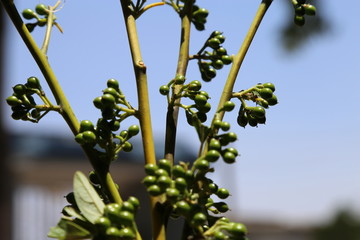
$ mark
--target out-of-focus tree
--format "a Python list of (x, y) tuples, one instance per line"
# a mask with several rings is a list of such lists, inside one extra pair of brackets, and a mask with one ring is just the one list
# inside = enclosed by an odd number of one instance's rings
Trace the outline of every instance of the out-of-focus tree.
[[(324, 34), (330, 30), (330, 21), (327, 16), (324, 12), (324, 6), (326, 2), (323, 0), (312, 0), (308, 3), (313, 3), (317, 9), (316, 13), (316, 17), (306, 18), (306, 22), (307, 22), (304, 26), (300, 27), (295, 25), (291, 20), (287, 21), (284, 21), (285, 25), (281, 29), (281, 38), (283, 47), (290, 52), (298, 49), (306, 43), (310, 38), (315, 36)], [(288, 18), (293, 19), (294, 15), (293, 11), (287, 11), (288, 15)], [(284, 1), (289, 8), (293, 8), (293, 4), (289, 4), (289, 0)]]
[(314, 240), (360, 240), (360, 218), (354, 215), (351, 210), (345, 209), (340, 209), (334, 217), (329, 223), (315, 229), (314, 234)]

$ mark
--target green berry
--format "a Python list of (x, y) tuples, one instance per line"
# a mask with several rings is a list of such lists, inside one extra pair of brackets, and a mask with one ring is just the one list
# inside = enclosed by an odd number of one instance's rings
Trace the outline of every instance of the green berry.
[(230, 123), (228, 122), (224, 122), (226, 121), (222, 122), (221, 127), (222, 130), (224, 131), (228, 131), (230, 128)]
[(205, 95), (201, 94), (197, 94), (195, 97), (194, 102), (195, 100), (195, 103), (199, 106), (204, 106), (207, 102), (208, 99)]
[(216, 195), (221, 199), (224, 199), (228, 197), (230, 194), (228, 190), (224, 188), (219, 188), (217, 192), (216, 191)]
[(211, 109), (211, 105), (208, 101), (205, 105), (201, 106), (197, 106), (197, 109), (200, 111), (198, 112), (205, 113), (206, 113), (210, 111)]
[(258, 91), (261, 97), (265, 99), (271, 98), (273, 94), (273, 93), (272, 89), (265, 87), (258, 90)]
[(127, 141), (122, 145), (122, 150), (126, 152), (128, 152), (132, 151), (133, 147), (131, 143)]
[(250, 114), (255, 117), (257, 118), (261, 118), (265, 117), (265, 109), (262, 107), (258, 106), (256, 107), (248, 107), (247, 110), (250, 111)]
[(219, 212), (224, 213), (228, 211), (229, 210), (229, 206), (224, 202), (216, 202), (218, 203), (214, 203), (213, 205)]
[(225, 152), (222, 157), (223, 157), (224, 162), (228, 163), (229, 164), (234, 163), (236, 158), (236, 156), (231, 152)]
[(169, 173), (171, 172), (172, 165), (170, 161), (166, 159), (160, 159), (158, 162), (158, 167), (165, 170)]
[(207, 220), (207, 218), (205, 214), (200, 212), (198, 213), (197, 213), (193, 216), (192, 221), (192, 222), (195, 226), (199, 226), (205, 224)]
[(187, 183), (185, 179), (181, 177), (179, 177), (175, 179), (175, 186), (178, 190), (182, 192), (186, 189), (187, 185)]
[(222, 32), (218, 31), (213, 31), (210, 37), (212, 38), (222, 34)]
[(215, 36), (215, 38), (219, 40), (221, 42), (219, 43), (224, 43), (225, 39), (225, 36), (224, 36), (220, 34), (220, 35)]
[(191, 210), (191, 207), (188, 202), (187, 202), (183, 200), (181, 201), (180, 201), (175, 204), (176, 208), (176, 209), (179, 213), (183, 215), (187, 215)]
[(219, 56), (225, 56), (227, 54), (227, 50), (223, 47), (219, 47), (218, 49), (214, 50), (214, 55)]
[(147, 187), (148, 187), (156, 183), (157, 179), (157, 177), (150, 175), (149, 175), (145, 177), (142, 182), (143, 182), (143, 184)]
[(213, 68), (209, 68), (205, 70), (205, 76), (210, 79), (212, 79), (216, 77), (216, 70)]
[(180, 195), (180, 193), (178, 189), (176, 188), (167, 188), (166, 191), (166, 195), (168, 199), (173, 200), (177, 199)]
[(214, 38), (209, 39), (207, 43), (208, 46), (214, 49), (218, 49), (220, 47), (221, 41), (218, 39), (214, 37)]
[(111, 220), (110, 222), (109, 218), (105, 217), (101, 217), (95, 221), (95, 223), (96, 227), (97, 227), (102, 231), (103, 231), (109, 228), (110, 226), (111, 228)]
[(140, 206), (140, 203), (138, 199), (136, 197), (132, 196), (130, 196), (127, 201), (131, 203), (133, 206), (136, 211)]
[(115, 90), (119, 89), (119, 84), (117, 80), (115, 79), (109, 79), (107, 82), (107, 87), (117, 89)]
[(35, 10), (37, 14), (45, 16), (49, 14), (49, 12), (47, 6), (43, 4), (37, 4), (35, 8)]
[(186, 80), (185, 76), (181, 75), (176, 75), (175, 80), (175, 84), (183, 84), (185, 81)]
[(157, 180), (157, 184), (161, 189), (165, 189), (169, 187), (170, 187), (170, 186), (172, 182), (171, 178), (168, 176), (162, 175), (164, 176), (160, 176)]
[(235, 106), (235, 104), (231, 101), (227, 101), (225, 102), (223, 107), (224, 111), (229, 112), (233, 110)]
[(234, 147), (231, 147), (227, 148), (223, 151), (226, 152), (230, 152), (234, 154), (236, 156), (238, 156), (239, 155), (237, 149), (233, 148)]
[(200, 81), (196, 80), (192, 81), (191, 81), (188, 86), (188, 89), (192, 91), (199, 91), (201, 89), (201, 85), (202, 86)]
[(120, 229), (119, 233), (119, 237), (123, 240), (132, 240), (136, 238), (136, 236), (132, 229), (128, 227), (127, 227)]
[(199, 111), (199, 112), (196, 113), (197, 118), (199, 119), (201, 123), (202, 123), (206, 122), (207, 119), (207, 115), (204, 113)]
[(7, 104), (10, 106), (14, 107), (22, 104), (22, 101), (20, 100), (15, 96), (9, 96), (6, 100)]
[(277, 104), (278, 102), (277, 98), (274, 94), (271, 98), (267, 99), (268, 103), (268, 105), (272, 106)]
[(84, 131), (82, 134), (83, 138), (86, 144), (87, 143), (94, 143), (96, 140), (96, 136), (94, 132), (92, 131)]
[(227, 237), (224, 233), (220, 231), (216, 231), (214, 235), (214, 240), (225, 240)]
[(146, 164), (145, 167), (145, 173), (148, 175), (155, 175), (156, 171), (157, 169), (158, 171), (158, 166), (154, 164), (150, 163), (148, 164)]
[(18, 84), (14, 86), (13, 89), (14, 93), (19, 96), (19, 95), (23, 95), (26, 94), (27, 87), (25, 85), (21, 84)]
[(316, 14), (316, 10), (315, 6), (308, 4), (304, 4), (303, 6), (305, 9), (305, 14), (311, 16), (317, 15)]
[(218, 70), (222, 69), (224, 64), (222, 60), (218, 59), (214, 61), (213, 60), (212, 65), (213, 67)]
[(111, 107), (112, 108), (114, 106), (115, 102), (116, 101), (114, 96), (110, 94), (107, 93), (103, 95), (102, 94), (101, 101), (103, 105), (103, 106), (107, 107)]
[(135, 211), (135, 209), (132, 203), (128, 201), (124, 201), (123, 203), (122, 201), (121, 210), (122, 211), (128, 211), (132, 213), (136, 212)]
[(205, 158), (206, 160), (210, 162), (214, 162), (218, 160), (220, 156), (220, 154), (217, 150), (211, 149), (213, 150), (210, 150), (206, 153)]
[(215, 138), (211, 138), (209, 144), (208, 148), (211, 150), (212, 149), (216, 150), (220, 150), (221, 148), (221, 146), (220, 141)]
[(180, 165), (175, 165), (174, 167), (173, 165), (172, 172), (173, 176), (176, 177), (184, 177), (185, 175), (185, 169)]
[(109, 87), (103, 90), (104, 95), (105, 94), (110, 94), (114, 96), (115, 98), (119, 95), (118, 94), (117, 90), (111, 87)]
[(131, 125), (128, 129), (128, 136), (130, 137), (134, 136), (138, 134), (140, 130), (138, 125)]
[(103, 105), (102, 101), (102, 97), (96, 97), (93, 101), (94, 106), (99, 109), (102, 109), (104, 105)]
[(232, 132), (230, 132), (226, 134), (222, 137), (225, 138), (227, 142), (233, 142), (237, 140), (237, 136), (236, 133)]
[(228, 65), (232, 63), (233, 59), (231, 56), (227, 55), (223, 55), (221, 58), (222, 62), (226, 65)]
[(159, 91), (161, 95), (165, 95), (169, 94), (170, 89), (169, 86), (165, 85), (162, 85), (159, 89)]
[(32, 88), (39, 89), (40, 91), (41, 87), (40, 82), (38, 78), (34, 77), (29, 77), (27, 80), (27, 86), (30, 88)]
[(248, 119), (246, 115), (244, 114), (239, 114), (237, 118), (237, 121), (238, 125), (245, 128), (245, 127), (248, 123)]
[(110, 237), (114, 237), (115, 238), (120, 237), (120, 230), (116, 227), (110, 227), (106, 229), (106, 235)]
[(215, 119), (213, 123), (213, 126), (218, 129), (219, 128), (221, 127), (222, 121), (219, 119)]
[(275, 92), (275, 85), (272, 83), (269, 82), (267, 83), (262, 84), (264, 88), (268, 88), (272, 90), (272, 92)]
[(83, 134), (81, 133), (77, 134), (75, 137), (75, 141), (80, 144), (84, 144), (85, 142), (84, 137), (83, 139)]
[(229, 232), (235, 236), (241, 237), (239, 236), (245, 236), (247, 233), (248, 232), (246, 226), (244, 224), (238, 223), (230, 223), (228, 230)]
[(210, 166), (209, 161), (208, 161), (205, 159), (200, 159), (196, 160), (194, 164), (196, 166), (194, 167), (201, 171), (205, 171), (209, 169)]
[(94, 126), (91, 121), (87, 120), (82, 120), (80, 123), (80, 127), (79, 132), (90, 131), (94, 131)]
[(305, 23), (305, 17), (300, 15), (295, 15), (294, 19), (294, 23), (299, 26), (303, 26)]
[(24, 18), (29, 20), (34, 18), (38, 18), (37, 14), (31, 9), (25, 9), (24, 11), (23, 9), (22, 15)]
[(154, 185), (149, 186), (147, 189), (148, 193), (153, 196), (157, 196), (163, 193), (160, 187), (159, 186), (154, 184)]

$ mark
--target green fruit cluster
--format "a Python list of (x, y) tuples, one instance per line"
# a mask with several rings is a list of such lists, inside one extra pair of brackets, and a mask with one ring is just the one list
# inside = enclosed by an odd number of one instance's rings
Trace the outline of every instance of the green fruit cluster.
[[(35, 11), (29, 8), (24, 10), (23, 9), (22, 15), (25, 19), (30, 20), (34, 19), (37, 21), (33, 23), (27, 23), (26, 26), (28, 28), (29, 32), (32, 32), (36, 26), (45, 26), (47, 22), (47, 18), (49, 14), (49, 10), (47, 6), (43, 4), (37, 4), (35, 8)], [(56, 19), (55, 15), (54, 17), (54, 21)]]
[[(274, 84), (270, 83), (265, 83), (263, 84), (258, 84), (254, 87), (250, 89), (251, 91), (242, 96), (242, 104), (238, 113), (237, 122), (239, 126), (244, 127), (248, 125), (255, 127), (259, 124), (265, 124), (266, 120), (266, 110), (270, 106), (276, 105), (278, 102), (276, 95), (274, 94), (275, 90)], [(258, 105), (253, 107), (246, 104), (244, 100), (250, 100), (256, 103)]]
[(305, 23), (305, 15), (312, 16), (316, 15), (316, 7), (310, 4), (308, 4), (307, 5), (306, 0), (297, 0), (293, 1), (292, 1), (294, 8), (295, 13), (294, 18), (294, 23), (299, 26), (303, 26)]
[(228, 190), (220, 187), (210, 179), (205, 176), (208, 172), (214, 171), (210, 167), (210, 161), (201, 157), (195, 161), (191, 167), (186, 163), (181, 162), (178, 164), (172, 165), (170, 161), (165, 159), (161, 159), (155, 164), (149, 164), (145, 165), (145, 173), (148, 175), (143, 179), (143, 183), (146, 187), (149, 194), (155, 197), (159, 197), (168, 210), (170, 208), (170, 216), (174, 218), (183, 217), (192, 228), (194, 236), (201, 234), (206, 230), (211, 228), (216, 219), (221, 218), (210, 214), (221, 214), (226, 212), (230, 209), (224, 201), (216, 202), (210, 197), (214, 195), (221, 199), (226, 199), (230, 194)]
[[(228, 55), (226, 49), (221, 45), (225, 42), (225, 38), (220, 31), (214, 31), (206, 41), (204, 46), (198, 54), (198, 64), (202, 79), (207, 82), (211, 81), (212, 79), (216, 77), (216, 70), (222, 69), (224, 65), (228, 65), (232, 63), (233, 59), (232, 56)], [(212, 51), (205, 51), (206, 48), (210, 48)]]
[(115, 160), (118, 154), (121, 150), (127, 152), (132, 151), (132, 144), (128, 141), (130, 139), (138, 134), (140, 130), (138, 125), (130, 125), (127, 130), (123, 130), (119, 133), (117, 132), (120, 128), (120, 123), (128, 117), (136, 114), (135, 110), (127, 101), (124, 95), (120, 89), (118, 81), (114, 79), (109, 79), (107, 82), (107, 88), (103, 90), (103, 95), (99, 97), (95, 98), (93, 102), (96, 108), (100, 109), (102, 114), (102, 118), (99, 118), (95, 126), (90, 120), (84, 120), (80, 122), (80, 126), (79, 133), (75, 136), (75, 140), (82, 145), (97, 146), (103, 149), (106, 154), (104, 157), (109, 160)]
[(248, 232), (246, 227), (243, 223), (230, 222), (228, 218), (224, 217), (220, 217), (222, 218), (218, 218), (213, 226), (205, 232), (206, 239), (219, 240), (248, 240), (247, 236), (246, 238)]
[(135, 215), (139, 207), (139, 200), (134, 197), (129, 197), (128, 201), (125, 201), (120, 204), (114, 203), (110, 203), (105, 205), (104, 212), (103, 216), (96, 220), (95, 224), (96, 230), (95, 236), (102, 239), (127, 240), (131, 240), (136, 239), (135, 219)]
[(199, 6), (195, 5), (194, 5), (192, 9), (192, 18), (191, 20), (197, 30), (201, 31), (205, 29), (205, 25), (207, 21), (207, 17), (209, 13), (205, 8), (200, 8)]
[[(13, 87), (13, 94), (6, 99), (7, 104), (11, 107), (12, 111), (12, 118), (16, 120), (21, 120), (34, 122), (38, 122), (43, 115), (41, 112), (51, 110), (52, 106), (45, 96), (44, 92), (42, 90), (39, 79), (35, 77), (28, 77), (26, 84), (18, 84)], [(46, 105), (37, 105), (33, 96), (34, 94), (39, 96), (41, 99), (45, 100)]]

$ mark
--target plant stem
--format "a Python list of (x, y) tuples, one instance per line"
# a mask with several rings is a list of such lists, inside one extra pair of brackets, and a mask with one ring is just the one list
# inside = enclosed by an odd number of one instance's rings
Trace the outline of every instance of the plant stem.
[[(136, 79), (138, 99), (138, 115), (142, 136), (143, 147), (144, 151), (145, 163), (151, 163), (156, 164), (156, 160), (154, 142), (152, 132), (152, 128), (150, 110), (148, 91), (147, 82), (146, 67), (142, 59), (138, 37), (136, 27), (136, 22), (127, 0), (120, 0), (126, 27), (130, 49), (132, 57), (133, 65)], [(153, 240), (166, 240), (166, 234), (162, 211), (158, 210), (159, 203), (157, 198), (153, 197), (150, 198), (152, 213), (152, 220)], [(138, 233), (137, 240), (140, 237)]]
[[(1, 1), (4, 7), (27, 47), (38, 65), (46, 80), (57, 103), (61, 107), (60, 113), (68, 125), (74, 135), (78, 135), (79, 123), (56, 77), (48, 61), (47, 55), (40, 49), (32, 37), (22, 20), (13, 2), (14, 1), (2, 0)], [(99, 160), (99, 154), (91, 147), (81, 145), (84, 151), (93, 167), (100, 178), (100, 180), (111, 198), (115, 201), (121, 203), (122, 201), (118, 191), (108, 171), (108, 166)]]
[[(181, 18), (181, 36), (179, 54), (178, 59), (178, 63), (176, 73), (177, 76), (185, 76), (189, 60), (189, 45), (190, 39), (191, 21), (192, 13), (193, 1), (186, 1)], [(180, 98), (170, 101), (174, 104), (169, 104), (167, 113), (166, 124), (165, 150), (165, 158), (173, 162), (174, 162), (174, 159), (176, 140), (177, 123), (178, 119)], [(175, 84), (173, 88), (173, 93), (172, 97), (177, 96), (183, 86), (184, 85), (179, 84)]]
[[(267, 10), (270, 6), (273, 0), (263, 0), (260, 5), (254, 18), (249, 30), (238, 53), (234, 58), (233, 63), (231, 68), (225, 85), (218, 105), (218, 110), (222, 108), (225, 102), (231, 99), (234, 85), (238, 74), (244, 59), (249, 48), (255, 35), (260, 24)], [(221, 110), (221, 112), (215, 115), (214, 120), (217, 119), (222, 120), (224, 116), (225, 112)]]

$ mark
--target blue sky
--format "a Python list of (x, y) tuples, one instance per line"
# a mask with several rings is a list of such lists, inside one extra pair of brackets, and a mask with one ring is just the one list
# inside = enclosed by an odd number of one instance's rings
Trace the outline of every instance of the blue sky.
[[(241, 155), (236, 165), (228, 166), (221, 164), (220, 172), (217, 176), (222, 185), (230, 188), (234, 194), (231, 199), (234, 211), (246, 217), (273, 218), (293, 223), (307, 223), (324, 219), (332, 214), (332, 210), (344, 205), (360, 209), (360, 147), (360, 108), (358, 104), (359, 75), (360, 35), (358, 12), (360, 2), (353, 0), (346, 1), (347, 8), (335, 1), (328, 1), (319, 11), (324, 11), (329, 17), (332, 28), (325, 36), (311, 38), (304, 47), (291, 54), (286, 53), (280, 46), (279, 31), (287, 16), (285, 4), (278, 0), (273, 3), (245, 60), (235, 90), (247, 88), (259, 82), (274, 82), (280, 104), (267, 110), (267, 125), (256, 128), (240, 128), (235, 124), (236, 113), (226, 115), (226, 120), (233, 123), (231, 128), (238, 133), (239, 140), (235, 143)], [(67, 0), (62, 10), (57, 14), (58, 21), (64, 30), (64, 35), (54, 29), (48, 55), (52, 66), (68, 97), (79, 120), (88, 119), (96, 121), (100, 114), (92, 105), (93, 98), (100, 96), (108, 78), (118, 78), (122, 90), (136, 106), (135, 85), (123, 20), (118, 1), (104, 2), (91, 0), (85, 2)], [(147, 65), (155, 135), (163, 138), (165, 118), (165, 98), (158, 93), (159, 86), (165, 84), (174, 76), (179, 42), (179, 18), (169, 7), (157, 7), (142, 16), (137, 23), (144, 60)], [(245, 1), (231, 0), (221, 1), (209, 0), (205, 1), (197, 0), (198, 4), (210, 11), (205, 32), (192, 32), (191, 50), (195, 52), (201, 47), (204, 40), (214, 30), (221, 30), (227, 38), (224, 45), (230, 54), (237, 52), (260, 1)], [(34, 62), (12, 26), (8, 28), (6, 78), (8, 82), (4, 91), (7, 95), (11, 95), (11, 86), (26, 81), (27, 77), (34, 75), (43, 80)], [(70, 132), (57, 114), (50, 114), (37, 125), (25, 122), (16, 122), (7, 116), (6, 121), (8, 128), (16, 132), (53, 132), (69, 136)], [(211, 83), (203, 84), (203, 88), (210, 93), (213, 107), (217, 104), (220, 89), (226, 78), (229, 67), (225, 67)], [(196, 151), (196, 136), (185, 123), (180, 123), (178, 139), (187, 143), (190, 151)], [(16, 1), (19, 9), (34, 7), (39, 0)], [(188, 80), (200, 79), (195, 62), (189, 67)], [(44, 29), (36, 30), (34, 36), (41, 45)], [(50, 5), (56, 1), (47, 1)]]

